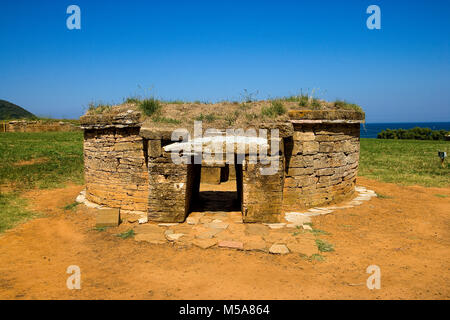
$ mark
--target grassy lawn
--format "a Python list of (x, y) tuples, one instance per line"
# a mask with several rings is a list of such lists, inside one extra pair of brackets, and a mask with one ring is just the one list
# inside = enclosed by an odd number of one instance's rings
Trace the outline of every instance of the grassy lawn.
[(0, 233), (4, 232), (4, 231), (13, 227), (17, 224), (25, 221), (37, 215), (36, 214), (27, 209), (27, 203), (25, 199), (21, 198), (19, 194), (15, 193), (0, 193)]
[(61, 186), (68, 181), (81, 184), (83, 183), (83, 167), (82, 132), (43, 132), (41, 133), (4, 133), (0, 134), (0, 185), (5, 184), (13, 184), (15, 189), (44, 188), (52, 188)]
[(445, 151), (450, 155), (450, 142), (446, 141), (397, 140), (367, 139), (361, 139), (361, 146), (359, 175), (383, 181), (406, 185), (411, 185), (415, 184), (424, 186), (441, 187), (450, 187), (450, 165), (447, 157), (444, 168), (441, 167), (438, 151)]
[(0, 133), (0, 233), (36, 215), (27, 208), (27, 202), (20, 195), (24, 190), (35, 188), (54, 188), (63, 186), (68, 182), (79, 184), (83, 184), (83, 169), (82, 132), (47, 132), (43, 133)]

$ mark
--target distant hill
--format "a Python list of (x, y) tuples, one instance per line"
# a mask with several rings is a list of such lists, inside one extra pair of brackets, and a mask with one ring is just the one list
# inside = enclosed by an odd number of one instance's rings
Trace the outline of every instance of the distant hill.
[(34, 115), (28, 111), (21, 107), (9, 102), (4, 100), (0, 100), (0, 120), (22, 119), (25, 118), (35, 118), (35, 115)]

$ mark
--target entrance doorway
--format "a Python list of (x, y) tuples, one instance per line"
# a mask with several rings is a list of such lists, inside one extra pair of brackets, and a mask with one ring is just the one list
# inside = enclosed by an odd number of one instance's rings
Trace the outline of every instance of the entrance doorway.
[(190, 209), (189, 212), (229, 212), (242, 211), (242, 165), (234, 165), (225, 164), (216, 166), (194, 165), (198, 167), (192, 171), (195, 176), (192, 180), (196, 182), (192, 186), (194, 189), (192, 193)]

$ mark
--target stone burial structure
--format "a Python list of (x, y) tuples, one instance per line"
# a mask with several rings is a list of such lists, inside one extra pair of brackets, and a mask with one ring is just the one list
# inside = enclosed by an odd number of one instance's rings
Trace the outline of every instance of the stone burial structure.
[[(281, 221), (284, 213), (296, 211), (346, 200), (354, 194), (360, 149), (359, 142), (360, 123), (364, 121), (364, 112), (357, 110), (343, 110), (326, 105), (323, 110), (300, 109), (298, 104), (286, 103), (282, 112), (274, 116), (266, 116), (261, 110), (270, 107), (270, 101), (260, 101), (248, 104), (226, 103), (213, 105), (201, 104), (161, 104), (159, 113), (145, 116), (138, 104), (125, 104), (113, 107), (102, 113), (90, 112), (80, 118), (84, 130), (85, 196), (88, 201), (107, 207), (128, 211), (145, 213), (150, 221), (171, 223), (184, 221), (191, 211), (194, 203), (198, 201), (201, 182), (219, 183), (225, 179), (235, 181), (238, 199), (244, 222), (276, 223)], [(223, 153), (222, 161), (206, 161), (197, 150), (212, 149), (214, 154)], [(249, 138), (247, 134), (252, 127), (256, 133), (265, 128), (268, 136)], [(195, 124), (205, 118), (204, 112), (211, 112), (210, 122), (203, 120), (199, 139)], [(240, 133), (231, 138), (226, 136), (226, 130), (241, 129)], [(252, 161), (253, 153), (257, 149), (257, 161)], [(185, 134), (174, 134), (174, 130), (180, 130)], [(178, 163), (173, 159), (184, 159)], [(235, 116), (230, 120), (230, 114)], [(268, 168), (272, 169), (268, 175)]]

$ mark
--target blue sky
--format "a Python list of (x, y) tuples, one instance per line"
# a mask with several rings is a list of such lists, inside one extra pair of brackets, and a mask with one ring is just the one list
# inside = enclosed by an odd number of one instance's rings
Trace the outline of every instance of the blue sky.
[[(212, 1), (79, 1), (46, 1), (0, 0), (0, 97), (22, 106), (40, 116), (76, 118), (82, 114), (89, 102), (116, 103), (131, 95), (155, 95), (160, 98), (211, 101), (224, 99), (238, 100), (244, 89), (259, 93), (258, 99), (295, 94), (316, 88), (317, 97), (329, 100), (344, 99), (359, 104), (365, 109), (367, 122), (450, 121), (450, 1), (350, 1)], [(369, 30), (366, 26), (366, 7), (376, 3), (381, 9), (381, 30)], [(81, 8), (81, 30), (67, 30), (67, 6), (75, 4)]]

